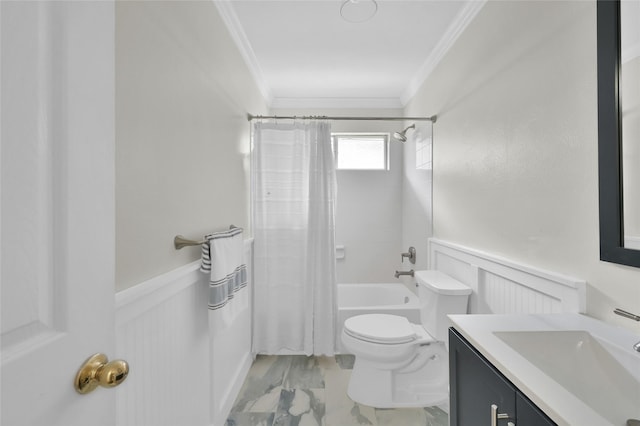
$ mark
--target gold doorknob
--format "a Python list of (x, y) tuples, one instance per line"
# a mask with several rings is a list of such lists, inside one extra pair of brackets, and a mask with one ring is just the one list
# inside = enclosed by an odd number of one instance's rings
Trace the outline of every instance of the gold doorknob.
[(101, 353), (97, 353), (87, 359), (78, 371), (75, 379), (74, 386), (77, 392), (81, 394), (90, 393), (99, 386), (110, 388), (118, 385), (125, 380), (129, 372), (129, 367), (126, 361), (122, 360), (114, 360), (109, 362), (107, 356)]

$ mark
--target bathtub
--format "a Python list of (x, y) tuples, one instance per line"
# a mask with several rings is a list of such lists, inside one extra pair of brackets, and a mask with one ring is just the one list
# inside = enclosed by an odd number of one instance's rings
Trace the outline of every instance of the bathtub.
[(338, 284), (337, 300), (338, 304), (338, 336), (337, 349), (338, 353), (345, 353), (339, 336), (342, 332), (342, 326), (345, 320), (353, 316), (365, 314), (380, 313), (403, 316), (413, 323), (420, 324), (419, 298), (402, 283), (365, 283), (363, 284)]

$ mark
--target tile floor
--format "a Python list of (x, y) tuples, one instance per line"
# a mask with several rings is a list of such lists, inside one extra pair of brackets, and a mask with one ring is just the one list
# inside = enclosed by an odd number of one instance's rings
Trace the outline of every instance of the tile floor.
[(381, 426), (448, 426), (448, 414), (437, 407), (397, 409), (379, 409), (362, 405), (354, 402), (348, 397), (346, 392), (353, 364), (353, 355), (338, 355), (333, 357), (279, 356), (258, 356), (251, 368), (226, 422), (226, 426), (358, 426), (366, 425)]

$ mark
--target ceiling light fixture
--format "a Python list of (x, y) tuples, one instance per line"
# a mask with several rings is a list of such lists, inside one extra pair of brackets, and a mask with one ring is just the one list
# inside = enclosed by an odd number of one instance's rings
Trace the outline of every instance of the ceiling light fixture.
[(377, 12), (378, 6), (376, 0), (345, 0), (342, 4), (340, 10), (340, 14), (345, 21), (352, 23), (360, 23), (365, 22), (373, 18)]

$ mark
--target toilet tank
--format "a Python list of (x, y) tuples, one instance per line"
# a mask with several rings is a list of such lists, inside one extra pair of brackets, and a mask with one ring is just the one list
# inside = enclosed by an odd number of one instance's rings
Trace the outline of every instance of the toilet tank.
[(420, 302), (420, 315), (422, 325), (430, 335), (440, 341), (446, 342), (450, 321), (447, 317), (448, 314), (467, 314), (468, 298), (472, 291), (469, 287), (449, 276), (439, 271), (429, 270), (422, 271), (416, 271), (414, 275), (417, 283)]

